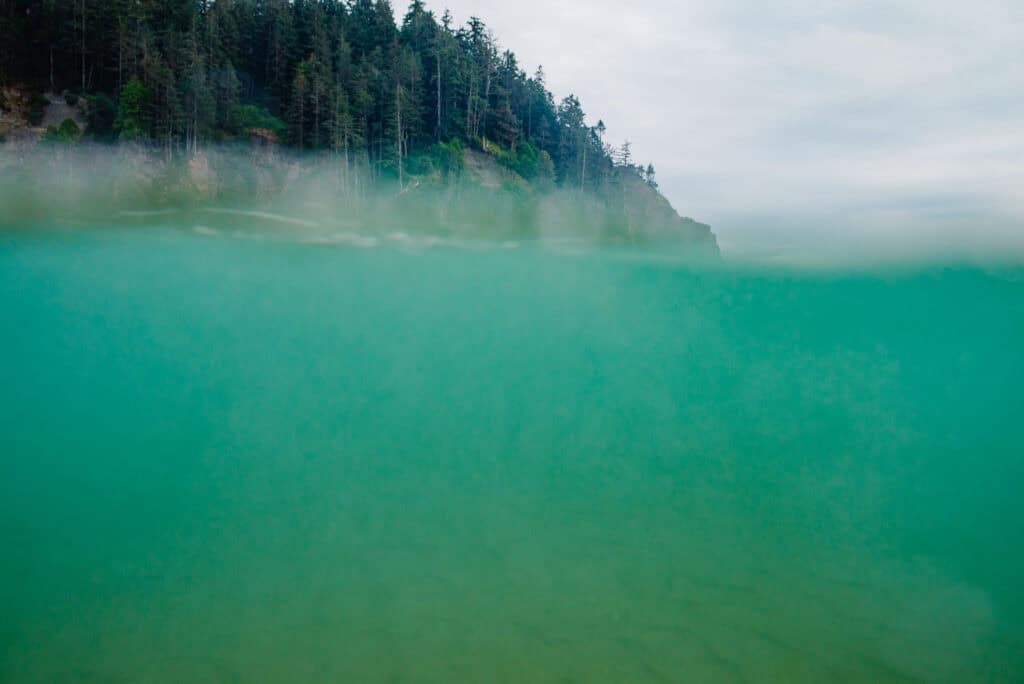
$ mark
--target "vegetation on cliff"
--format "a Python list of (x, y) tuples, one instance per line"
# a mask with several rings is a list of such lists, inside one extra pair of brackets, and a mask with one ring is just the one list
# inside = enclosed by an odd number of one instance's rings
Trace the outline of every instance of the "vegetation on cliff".
[[(64, 3), (0, 0), (0, 85), (24, 92), (25, 119), (46, 132), (40, 137), (57, 145), (112, 142), (129, 143), (172, 166), (175, 158), (189, 160), (228, 147), (288, 149), (284, 153), (331, 160), (342, 196), (383, 191), (422, 194), (427, 186), (440, 193), (453, 180), (475, 176), (463, 173), (467, 165), (503, 167), (507, 191), (531, 193), (574, 191), (582, 205), (602, 205), (601, 223), (618, 222), (620, 235), (633, 236), (635, 220), (656, 217), (665, 224), (686, 225), (657, 192), (654, 166), (635, 164), (628, 143), (616, 149), (606, 143), (604, 122), (588, 123), (579, 100), (572, 94), (557, 102), (546, 86), (542, 68), (527, 76), (511, 51), (501, 49), (484, 22), (475, 17), (457, 27), (448, 11), (439, 17), (415, 0), (398, 22), (388, 0), (83, 0)], [(47, 92), (51, 109), (69, 107), (68, 116), (43, 124)], [(494, 171), (475, 174), (485, 187), (493, 183)], [(226, 186), (220, 171), (212, 186)]]

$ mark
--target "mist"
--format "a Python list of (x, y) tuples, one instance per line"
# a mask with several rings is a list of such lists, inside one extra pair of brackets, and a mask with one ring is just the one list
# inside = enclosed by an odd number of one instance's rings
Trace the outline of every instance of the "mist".
[[(0, 161), (0, 201), (5, 209), (0, 224), (12, 229), (56, 224), (68, 227), (169, 226), (208, 235), (225, 232), (367, 248), (389, 242), (434, 246), (535, 241), (553, 245), (613, 244), (652, 245), (704, 255), (716, 252), (708, 227), (677, 216), (662, 198), (649, 190), (637, 201), (631, 188), (612, 187), (605, 196), (557, 187), (553, 182), (528, 182), (504, 170), (487, 157), (469, 151), (457, 169), (427, 167), (400, 179), (335, 154), (309, 155), (283, 149), (255, 149), (239, 146), (212, 146), (191, 157), (133, 145), (83, 145), (71, 147), (37, 146), (23, 147)], [(634, 204), (641, 200), (655, 208), (643, 207), (648, 214), (638, 215)]]
[[(438, 168), (405, 179), (400, 189), (397, 177), (374, 175), (370, 169), (335, 155), (305, 155), (286, 150), (258, 150), (237, 146), (213, 146), (191, 159), (142, 147), (81, 144), (73, 147), (8, 146), (0, 160), (0, 225), (10, 229), (59, 224), (66, 227), (167, 226), (209, 235), (224, 233), (366, 248), (389, 243), (440, 247), (470, 244), (514, 245), (526, 241), (552, 245), (629, 245), (678, 253), (694, 247), (694, 238), (656, 225), (637, 230), (626, 225), (630, 219), (607, 198), (549, 185), (525, 183), (512, 177), (482, 178)], [(822, 266), (902, 262), (1018, 262), (1024, 258), (1024, 230), (1012, 217), (950, 212), (946, 203), (922, 203), (914, 212), (898, 206), (835, 212), (831, 219), (805, 210), (754, 218), (734, 215), (718, 241), (722, 256), (735, 262), (800, 264)]]

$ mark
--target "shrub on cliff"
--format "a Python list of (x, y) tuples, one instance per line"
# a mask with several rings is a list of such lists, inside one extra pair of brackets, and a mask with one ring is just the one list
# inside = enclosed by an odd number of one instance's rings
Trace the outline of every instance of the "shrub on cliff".
[(74, 120), (66, 117), (58, 127), (48, 126), (42, 138), (43, 142), (62, 144), (70, 144), (75, 142), (81, 137), (81, 129)]

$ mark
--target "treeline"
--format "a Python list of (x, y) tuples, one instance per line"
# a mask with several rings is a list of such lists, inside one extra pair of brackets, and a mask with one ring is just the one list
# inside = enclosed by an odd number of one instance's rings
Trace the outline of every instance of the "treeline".
[(364, 166), (372, 176), (403, 176), (458, 158), (461, 144), (487, 149), (526, 178), (548, 178), (567, 188), (599, 189), (623, 169), (635, 173), (654, 186), (654, 168), (634, 166), (628, 144), (615, 150), (604, 143), (604, 122), (588, 126), (579, 100), (571, 95), (557, 103), (546, 87), (542, 68), (527, 76), (512, 51), (502, 50), (480, 18), (457, 27), (447, 11), (439, 18), (419, 0), (413, 0), (398, 24), (389, 0), (0, 0), (0, 83), (24, 85), (34, 89), (70, 93), (69, 100), (86, 102), (87, 134), (97, 139), (137, 139), (175, 151), (193, 152), (205, 144), (258, 137), (284, 142), (304, 151), (330, 151), (348, 164)]

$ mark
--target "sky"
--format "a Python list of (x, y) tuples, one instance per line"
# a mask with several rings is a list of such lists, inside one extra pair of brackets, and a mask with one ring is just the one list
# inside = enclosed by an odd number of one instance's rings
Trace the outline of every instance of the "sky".
[(610, 142), (632, 141), (635, 159), (655, 166), (661, 189), (681, 213), (711, 224), (725, 250), (774, 250), (796, 242), (817, 248), (831, 244), (843, 249), (875, 244), (966, 243), (1024, 249), (1024, 0), (773, 0), (650, 0), (632, 3), (608, 0), (438, 0), (427, 5), (439, 13), (447, 6), (458, 23), (479, 15), (529, 72), (542, 64), (556, 100), (572, 92), (580, 98), (591, 124), (604, 120)]

